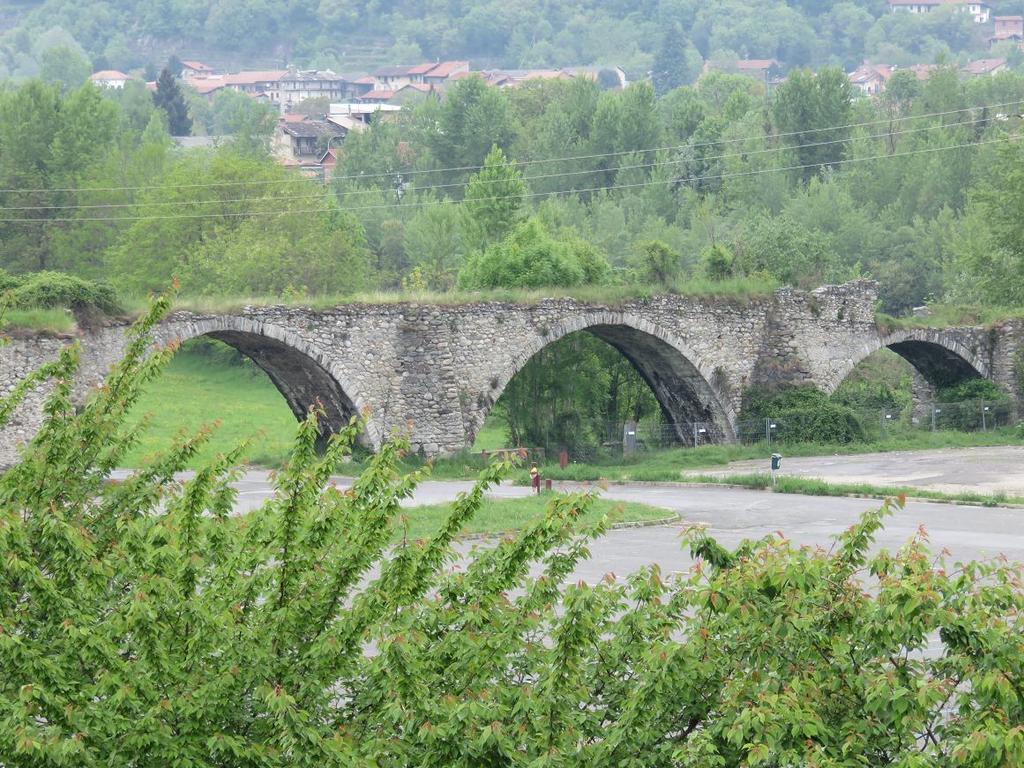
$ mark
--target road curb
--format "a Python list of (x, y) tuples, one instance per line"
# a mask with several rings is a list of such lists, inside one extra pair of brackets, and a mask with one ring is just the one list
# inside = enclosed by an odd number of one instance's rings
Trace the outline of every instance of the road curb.
[[(671, 525), (683, 521), (682, 515), (673, 514), (669, 517), (639, 521), (626, 521), (612, 524), (608, 530), (624, 530)], [(511, 529), (501, 532), (475, 533), (464, 534), (456, 537), (456, 541), (477, 541), (502, 538), (509, 535), (521, 533), (523, 529)]]
[[(854, 498), (880, 500), (894, 498), (899, 494), (874, 494), (852, 493), (821, 494), (784, 491), (768, 488), (759, 488), (741, 484), (729, 483), (670, 481), (642, 482), (642, 484), (647, 485), (681, 489), (690, 488), (718, 488), (787, 495), (799, 495), (808, 497), (831, 498)], [(980, 501), (961, 500), (944, 498), (934, 498), (905, 494), (907, 501), (986, 508), (1024, 509), (1024, 504), (1016, 504), (1008, 502), (998, 503), (987, 503)], [(607, 481), (609, 486), (637, 485), (643, 481)]]

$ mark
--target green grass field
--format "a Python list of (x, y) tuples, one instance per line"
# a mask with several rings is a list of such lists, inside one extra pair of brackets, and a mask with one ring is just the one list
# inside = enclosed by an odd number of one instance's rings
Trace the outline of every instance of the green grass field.
[[(533, 496), (517, 499), (486, 500), (464, 530), (465, 534), (498, 533), (520, 529), (544, 516), (547, 505), (554, 497), (549, 492), (538, 496)], [(607, 514), (613, 522), (636, 522), (666, 519), (672, 516), (671, 511), (647, 505), (596, 499), (588, 509), (583, 521), (594, 521)], [(451, 503), (409, 507), (404, 516), (407, 527), (407, 534), (411, 539), (424, 538), (435, 532), (450, 513)]]
[(295, 433), (296, 421), (284, 400), (267, 376), (253, 366), (229, 365), (215, 358), (183, 350), (172, 360), (162, 376), (151, 384), (130, 416), (136, 422), (147, 414), (151, 417), (150, 425), (141, 442), (127, 457), (126, 466), (139, 466), (147, 456), (169, 447), (180, 433), (193, 434), (204, 426), (220, 422), (207, 446), (194, 463), (199, 464), (203, 459), (231, 449), (247, 440), (252, 441), (245, 457), (252, 463), (270, 466), (279, 465), (285, 456)]

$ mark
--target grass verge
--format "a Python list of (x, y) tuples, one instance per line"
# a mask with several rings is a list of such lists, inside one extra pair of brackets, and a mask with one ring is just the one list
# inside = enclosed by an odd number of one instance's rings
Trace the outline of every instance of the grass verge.
[[(633, 457), (616, 457), (590, 463), (571, 462), (564, 470), (554, 463), (545, 463), (540, 466), (542, 476), (555, 480), (633, 482), (681, 481), (687, 471), (724, 467), (734, 461), (763, 460), (767, 464), (769, 456), (776, 451), (787, 457), (842, 455), (1024, 444), (1024, 438), (1017, 429), (1008, 427), (987, 432), (969, 433), (950, 431), (926, 431), (895, 435), (883, 441), (844, 444), (802, 443), (764, 445), (721, 444), (637, 454)], [(433, 475), (451, 479), (472, 477), (483, 465), (484, 459), (478, 454), (465, 453), (436, 460)], [(516, 473), (517, 481), (525, 483), (527, 478), (526, 470)]]
[[(542, 517), (554, 494), (547, 493), (514, 499), (486, 499), (464, 530), (465, 534), (495, 534), (520, 529)], [(607, 514), (615, 523), (630, 523), (660, 520), (671, 517), (673, 513), (668, 510), (643, 504), (612, 501), (598, 498), (593, 501), (583, 520), (594, 521)], [(434, 533), (447, 518), (451, 509), (451, 503), (410, 507), (404, 510), (408, 536), (413, 539), (427, 537)]]
[(35, 332), (62, 334), (74, 331), (76, 327), (76, 323), (72, 313), (62, 308), (30, 308), (26, 309), (10, 308), (4, 312), (0, 326), (4, 330), (31, 330)]
[(906, 486), (879, 486), (863, 483), (830, 483), (819, 479), (779, 476), (774, 487), (769, 473), (753, 473), (721, 476), (689, 475), (681, 482), (733, 486), (791, 494), (819, 496), (857, 496), (880, 498), (902, 496), (948, 502), (963, 502), (991, 507), (1010, 504), (1024, 504), (1024, 498), (1009, 496), (1005, 493), (985, 494), (972, 492), (950, 493)]

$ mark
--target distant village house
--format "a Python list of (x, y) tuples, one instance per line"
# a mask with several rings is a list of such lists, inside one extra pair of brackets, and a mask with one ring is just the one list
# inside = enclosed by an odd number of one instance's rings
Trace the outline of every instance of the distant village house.
[(116, 70), (103, 70), (91, 74), (89, 80), (95, 85), (105, 88), (122, 89), (128, 81), (133, 78), (124, 73)]
[(992, 10), (987, 3), (968, 0), (889, 0), (890, 11), (894, 13), (905, 12), (918, 14), (927, 13), (944, 6), (956, 6), (965, 12), (970, 13), (976, 23), (983, 24), (989, 22)]

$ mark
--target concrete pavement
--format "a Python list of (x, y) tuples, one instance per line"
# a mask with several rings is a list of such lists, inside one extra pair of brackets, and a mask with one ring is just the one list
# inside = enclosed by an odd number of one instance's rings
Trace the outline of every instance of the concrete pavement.
[[(666, 571), (685, 570), (691, 563), (678, 538), (689, 525), (700, 523), (726, 546), (779, 531), (799, 545), (831, 546), (834, 536), (853, 524), (865, 510), (876, 508), (880, 502), (864, 499), (800, 496), (741, 489), (636, 483), (611, 486), (601, 493), (605, 498), (645, 503), (678, 513), (682, 521), (669, 525), (611, 531), (591, 546), (592, 556), (573, 577), (593, 581), (612, 571), (621, 577), (642, 566), (657, 562)], [(1024, 492), (1024, 447), (1001, 447), (785, 460), (785, 472), (843, 482), (863, 481), (881, 485), (904, 484), (951, 491), (962, 490)], [(1024, 509), (980, 507), (909, 500), (906, 508), (895, 513), (877, 537), (877, 546), (896, 550), (923, 527), (935, 549), (947, 548), (956, 559), (990, 558), (1001, 554), (1024, 563)], [(237, 484), (239, 514), (258, 507), (273, 493), (267, 472), (250, 471)], [(473, 485), (466, 481), (428, 481), (420, 485), (409, 505), (449, 502)], [(504, 484), (491, 492), (495, 498), (519, 498), (530, 493), (527, 487)], [(558, 486), (563, 490), (577, 490), (588, 486), (568, 483)], [(751, 471), (742, 464), (730, 466), (728, 472)], [(339, 486), (348, 486), (349, 479), (335, 478)]]
[[(963, 492), (996, 493), (1024, 496), (1024, 446), (979, 447), (917, 451), (903, 451), (867, 454), (785, 458), (785, 446), (778, 449), (784, 456), (781, 475), (816, 478), (837, 483), (871, 483), (877, 485), (905, 485), (952, 493)], [(694, 474), (718, 476), (768, 471), (766, 460), (734, 462), (723, 469), (694, 471)]]
[[(575, 577), (594, 581), (610, 571), (623, 576), (646, 564), (657, 563), (666, 571), (684, 570), (692, 562), (680, 545), (680, 536), (689, 525), (702, 524), (724, 545), (732, 546), (747, 538), (757, 538), (779, 530), (797, 544), (830, 546), (834, 536), (853, 524), (865, 510), (876, 508), (881, 502), (865, 499), (801, 496), (740, 489), (638, 483), (611, 486), (601, 494), (606, 498), (650, 504), (679, 514), (682, 521), (670, 525), (614, 530), (593, 544), (591, 559), (578, 570)], [(878, 546), (897, 550), (923, 526), (935, 550), (946, 548), (958, 559), (988, 558), (1002, 554), (1024, 563), (1024, 509), (994, 508), (912, 501), (890, 518), (877, 540)], [(458, 493), (473, 487), (468, 481), (427, 481), (418, 488), (409, 505), (430, 504), (453, 500)], [(265, 473), (251, 472), (239, 484), (239, 512), (261, 505), (272, 492)], [(523, 497), (531, 492), (526, 487), (503, 484), (490, 494), (497, 498)], [(588, 487), (581, 484), (561, 484), (561, 490), (576, 490)], [(345, 487), (349, 481), (338, 477), (338, 485)]]

